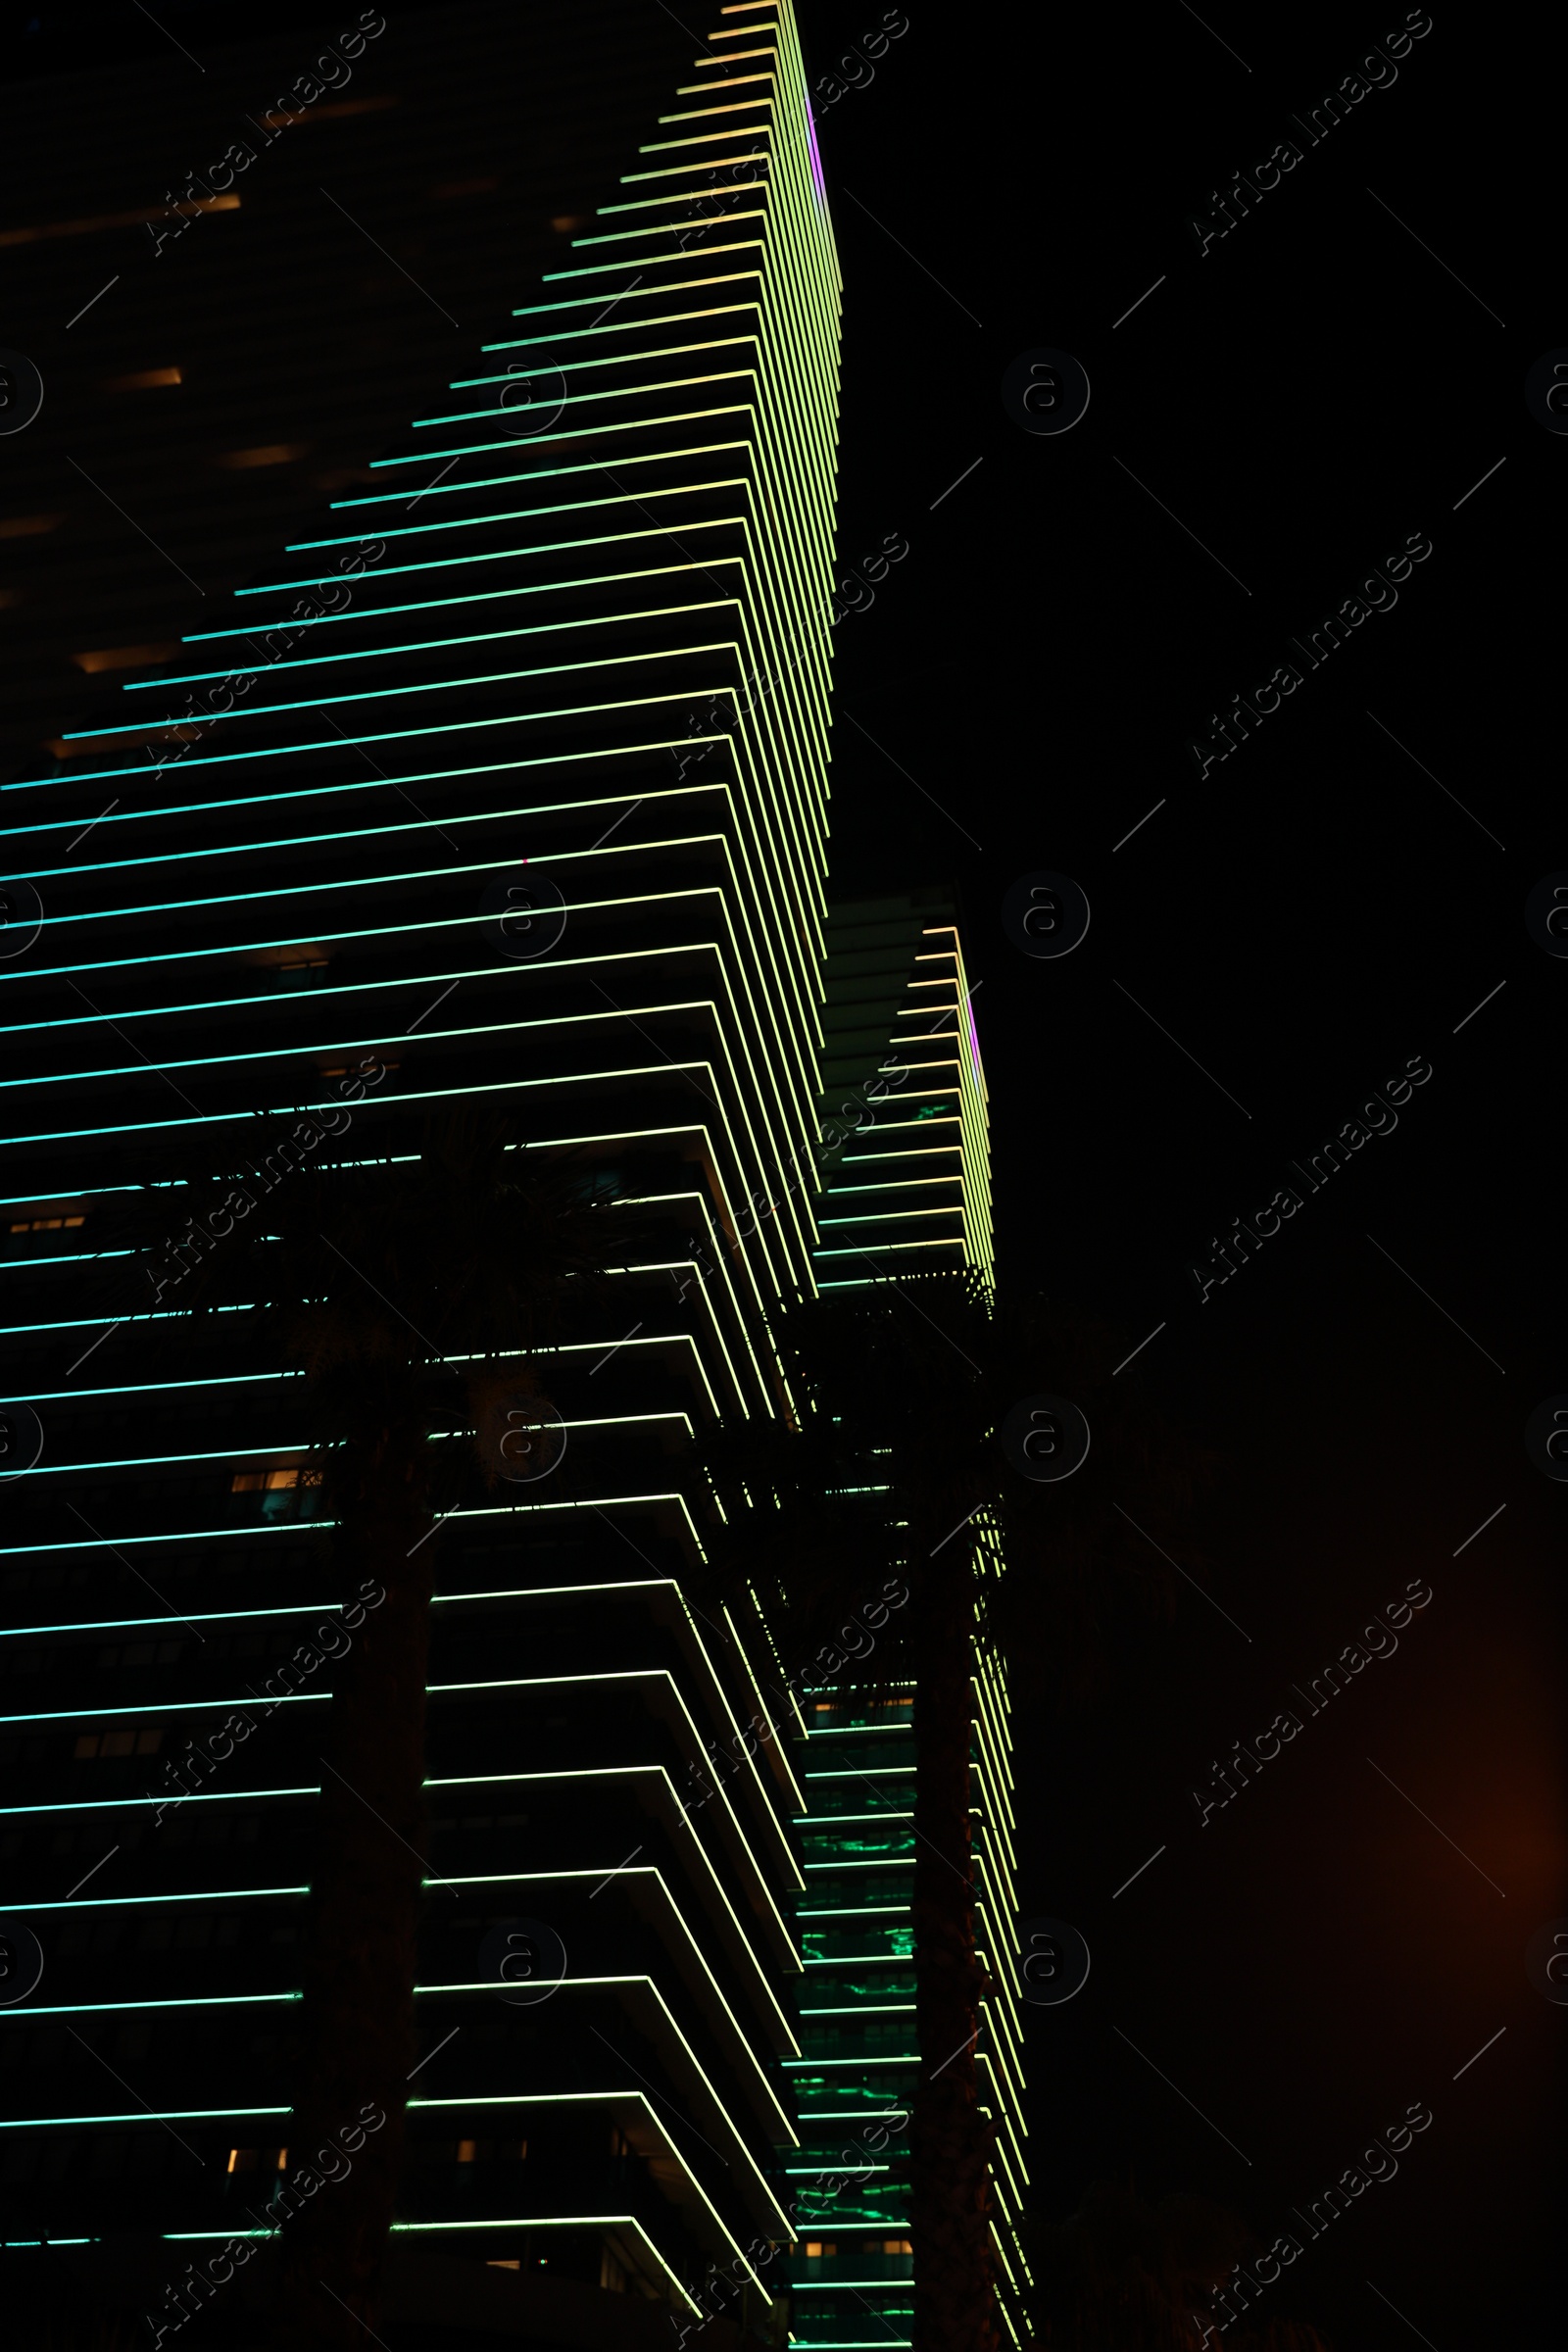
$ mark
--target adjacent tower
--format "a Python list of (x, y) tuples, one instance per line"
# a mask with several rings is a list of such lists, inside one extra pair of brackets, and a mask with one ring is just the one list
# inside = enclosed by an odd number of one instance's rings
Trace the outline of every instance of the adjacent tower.
[[(789, 2164), (798, 2180), (793, 2340), (817, 2352), (910, 2344), (912, 2278), (920, 2254), (911, 2236), (907, 2132), (918, 2069), (935, 2061), (916, 2041), (911, 1906), (915, 1751), (910, 1695), (847, 1698), (823, 1688), (808, 1699), (802, 1830), (806, 1889), (795, 1904), (804, 1969), (797, 2016), (804, 2054), (792, 2062), (803, 2146)], [(832, 905), (828, 920), (823, 1119), (831, 1168), (814, 1261), (821, 1289), (895, 1282), (911, 1273), (993, 1267), (987, 1094), (954, 898), (939, 888), (899, 898)], [(1025, 2180), (1021, 2029), (1014, 1992), (1016, 1908), (1008, 1707), (1004, 1677), (994, 1663), (976, 1657), (971, 1763), (971, 1829), (978, 1956), (994, 1985), (975, 2052), (982, 2111), (995, 2128), (994, 2234), (1001, 2312), (1011, 2342), (1023, 2340), (1025, 2268), (1016, 2233)]]

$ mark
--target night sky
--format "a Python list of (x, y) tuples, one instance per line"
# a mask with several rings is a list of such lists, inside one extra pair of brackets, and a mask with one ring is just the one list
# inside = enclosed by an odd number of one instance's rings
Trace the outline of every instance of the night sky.
[[(1559, 502), (1568, 447), (1527, 413), (1525, 372), (1562, 339), (1528, 228), (1544, 212), (1544, 104), (1523, 56), (1502, 84), (1478, 13), (1445, 14), (1315, 147), (1290, 122), (1405, 18), (1193, 13), (908, 17), (877, 60), (873, 8), (808, 11), (813, 72), (846, 84), (819, 122), (846, 280), (841, 554), (849, 563), (898, 529), (911, 553), (838, 631), (834, 824), (842, 887), (958, 878), (993, 1117), (1000, 1278), (1112, 1316), (1151, 1389), (1217, 1467), (1192, 1532), (1203, 1592), (1182, 1584), (1175, 1627), (1129, 1643), (1107, 1695), (1071, 1719), (1032, 1711), (1020, 1731), (1022, 1909), (1076, 1924), (1093, 1953), (1084, 1992), (1030, 2017), (1031, 2158), (1041, 2211), (1065, 2216), (1095, 2180), (1209, 2197), (1307, 2249), (1258, 2310), (1309, 2319), (1341, 2352), (1513, 2347), (1550, 2308), (1564, 2018), (1527, 1980), (1526, 1943), (1568, 1908), (1563, 1883), (1561, 1489), (1526, 1457), (1525, 1420), (1567, 1383), (1553, 1157), (1568, 971), (1526, 934), (1525, 897), (1568, 857), (1547, 777), (1550, 591), (1535, 546)], [(1092, 906), (1088, 936), (1060, 960), (1020, 954), (1000, 919), (1008, 886), (1038, 870), (1076, 880)], [(1059, 436), (1026, 432), (1003, 405), (1008, 365), (1044, 348), (1075, 356), (1092, 385), (1083, 419)], [(1434, 2121), (1315, 2244), (1292, 2216), (1418, 2101)], [(1292, 1168), (1413, 1059), (1432, 1074), (1315, 1195)], [(1433, 550), (1315, 670), (1291, 647), (1414, 536)], [(1433, 1597), (1317, 1716), (1295, 1694), (1413, 1582)], [(1187, 743), (1287, 662), (1302, 682), (1201, 778)], [(1288, 137), (1302, 158), (1200, 255), (1187, 220)], [(1302, 1206), (1202, 1301), (1189, 1269), (1289, 1184)], [(1289, 1707), (1303, 1728), (1202, 1826), (1191, 1790)]]

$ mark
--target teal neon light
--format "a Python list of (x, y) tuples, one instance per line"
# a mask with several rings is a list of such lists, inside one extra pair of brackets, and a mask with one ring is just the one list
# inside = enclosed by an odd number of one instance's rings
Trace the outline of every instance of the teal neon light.
[[(292, 2114), (291, 2106), (258, 2105), (201, 2110), (140, 2110), (133, 2113), (12, 2119), (0, 2118), (0, 2130), (77, 2129), (93, 2125), (138, 2124), (149, 2121), (164, 2122), (216, 2120), (224, 2121), (255, 2117)], [(84, 2240), (51, 2240), (50, 2242), (93, 2242)], [(212, 2234), (227, 2235), (233, 2232), (220, 2231)]]
[[(739, 653), (734, 643), (716, 640), (693, 646), (619, 655), (495, 673), (475, 673), (415, 684), (401, 684), (345, 695), (334, 692), (288, 703), (253, 705), (204, 716), (199, 723), (207, 730), (237, 718), (249, 721), (293, 710), (319, 709), (324, 702), (394, 701), (410, 695), (468, 690), (478, 686), (497, 684), (514, 685), (529, 679), (684, 659), (691, 655)], [(169, 729), (195, 722), (176, 713), (170, 717), (128, 721), (116, 727), (74, 731), (64, 740), (82, 741), (142, 731), (146, 727)], [(714, 605), (734, 605), (736, 599), (709, 600)], [(674, 694), (662, 699), (689, 700), (691, 696)], [(526, 634), (534, 631), (498, 632), (498, 634)], [(260, 756), (229, 753), (226, 757)], [(722, 690), (734, 694), (732, 683)], [(329, 657), (340, 662), (349, 656)], [(535, 718), (550, 714), (528, 713)], [(296, 665), (279, 663), (279, 668)]]
[[(678, 617), (705, 611), (740, 608), (740, 597), (718, 597), (688, 604), (536, 623), (427, 640), (348, 650), (336, 649), (322, 654), (258, 662), (252, 669), (240, 665), (189, 673), (160, 674), (157, 678), (128, 682), (122, 691), (158, 691), (176, 683), (200, 683), (210, 679), (293, 673), (312, 666), (339, 667), (351, 662), (397, 659), (423, 651), (449, 651), (460, 646), (497, 642), (542, 634), (567, 636), (571, 631)], [(562, 668), (619, 666), (632, 657), (618, 656), (607, 661), (555, 665), (549, 670), (497, 674), (502, 677), (554, 674)], [(294, 708), (318, 706), (313, 704), (257, 705), (243, 711), (216, 713), (208, 724), (232, 716), (260, 716)], [(123, 726), (81, 732), (66, 741), (126, 732)], [(450, 683), (490, 683), (496, 680), (481, 676), (471, 680), (440, 681), (417, 691), (434, 691)], [(337, 614), (322, 614), (322, 621), (370, 617), (349, 610)], [(369, 699), (366, 696), (334, 696), (332, 701)], [(374, 699), (385, 699), (394, 689), (379, 689)], [(166, 720), (150, 722), (156, 726), (182, 723)], [(667, 658), (662, 652), (647, 659)]]

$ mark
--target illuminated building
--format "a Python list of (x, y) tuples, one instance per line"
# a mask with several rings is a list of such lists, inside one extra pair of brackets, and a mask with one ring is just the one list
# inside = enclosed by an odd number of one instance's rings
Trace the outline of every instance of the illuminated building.
[[(921, 2057), (915, 2036), (911, 1889), (915, 1759), (909, 1696), (845, 1699), (822, 1688), (808, 1695), (802, 1831), (806, 1889), (795, 1906), (804, 1966), (798, 2016), (803, 2055), (792, 2061), (802, 2145), (789, 2159), (800, 2238), (794, 2265), (793, 2340), (817, 2352), (839, 2347), (908, 2344), (918, 2245), (910, 2236), (907, 2123)], [(931, 890), (908, 898), (833, 906), (828, 928), (823, 1136), (838, 1137), (815, 1258), (821, 1288), (895, 1281), (904, 1273), (972, 1266), (991, 1279), (991, 1216), (986, 1092), (955, 907), (947, 893)], [(995, 2124), (994, 2223), (1000, 2303), (1007, 2341), (1026, 2334), (1019, 2296), (1025, 2271), (1015, 2233), (1024, 2182), (1021, 2027), (1012, 1987), (1015, 1909), (1008, 1705), (1003, 1676), (980, 1668), (973, 1683), (972, 1827), (977, 1953), (997, 1989), (985, 2006), (976, 2055), (981, 2110)]]
[[(779, 1675), (760, 1624), (701, 1622), (680, 1593), (698, 1537), (681, 1442), (710, 1412), (777, 1412), (766, 1308), (810, 1279), (820, 1025), (839, 281), (795, 34), (786, 11), (731, 5), (617, 192), (500, 340), (460, 359), (449, 395), (317, 529), (123, 692), (112, 725), (72, 732), (69, 760), (4, 794), (12, 911), (43, 922), (4, 972), (6, 1328), (12, 1387), (42, 1422), (42, 1457), (4, 1490), (4, 1862), (9, 1910), (44, 1946), (39, 1989), (0, 2015), (0, 2177), (13, 2243), (144, 2234), (169, 2276), (252, 2225), (286, 2138), (291, 2024), (324, 1691), (257, 1701), (335, 1594), (301, 1471), (307, 1439), (297, 1386), (261, 1358), (242, 1312), (191, 1326), (99, 1248), (113, 1201), (218, 1156), (241, 1165), (371, 1068), (344, 1152), (396, 1151), (426, 1106), (481, 1095), (513, 1112), (534, 1149), (571, 1144), (604, 1196), (644, 1204), (666, 1238), (551, 1367), (569, 1449), (550, 1487), (466, 1505), (440, 1535), (429, 1730), (430, 1875), (399, 2258), (407, 2295), (429, 2249), (517, 2271), (518, 2326), (550, 2333), (540, 2295), (649, 2294), (691, 2312), (710, 2273), (740, 2278), (747, 2322), (776, 2328), (771, 2270), (746, 2250), (786, 2237), (794, 1835), (803, 1793), (777, 1741), (688, 1809), (705, 1752), (729, 1748)], [(536, 2007), (506, 1998), (483, 1953), (518, 1918), (564, 1940), (566, 1982)], [(214, 1739), (237, 1709), (259, 1722), (227, 1756)]]
[[(571, 1145), (605, 1197), (642, 1204), (668, 1242), (618, 1281), (616, 1314), (571, 1341), (549, 1376), (570, 1442), (549, 1488), (466, 1504), (440, 1536), (430, 1723), (430, 1880), (394, 2316), (429, 2295), (428, 2255), (466, 2257), (444, 2298), (514, 2288), (524, 2341), (605, 2288), (780, 2329), (783, 2263), (763, 2263), (841, 2122), (906, 2082), (906, 1731), (811, 1714), (692, 1804), (701, 1772), (775, 1703), (783, 1668), (759, 1621), (705, 1622), (680, 1589), (701, 1537), (681, 1443), (710, 1414), (779, 1410), (766, 1320), (776, 1298), (912, 1263), (991, 1263), (984, 1084), (947, 904), (824, 908), (839, 276), (792, 25), (771, 5), (726, 8), (705, 57), (574, 253), (318, 527), (220, 609), (56, 766), (5, 791), (6, 874), (39, 894), (42, 930), (0, 967), (8, 1053), (3, 1200), (9, 1388), (42, 1422), (40, 1460), (3, 1490), (0, 1752), (5, 1915), (39, 1936), (44, 1980), (0, 2019), (0, 2177), (9, 2237), (55, 2292), (61, 2250), (142, 2234), (141, 2304), (255, 2219), (287, 2141), (291, 2028), (324, 1691), (264, 1696), (335, 1595), (308, 1487), (297, 1391), (230, 1327), (190, 1327), (101, 1248), (113, 1202), (221, 1156), (242, 1164), (372, 1068), (350, 1133), (393, 1152), (424, 1107), (477, 1095), (502, 1102), (536, 1148)], [(908, 2262), (896, 2143), (857, 2210), (834, 2204), (793, 2275), (799, 2341), (835, 2342), (851, 2278), (898, 2344)], [(1004, 1938), (1010, 1901), (1004, 1693), (976, 1686), (982, 1940)], [(989, 2017), (980, 2067), (1004, 2137), (998, 2183), (1006, 2266), (1017, 2200), (1016, 2017)], [(488, 1952), (520, 1920), (561, 1936), (566, 1980), (539, 2006), (503, 1997)], [(897, 1109), (828, 1154), (828, 1200), (814, 1191), (820, 1121), (880, 1071), (896, 1039)], [(836, 1813), (832, 1757), (860, 1743), (883, 1781), (891, 1829)], [(216, 1736), (237, 1709), (258, 1729), (227, 1755)]]

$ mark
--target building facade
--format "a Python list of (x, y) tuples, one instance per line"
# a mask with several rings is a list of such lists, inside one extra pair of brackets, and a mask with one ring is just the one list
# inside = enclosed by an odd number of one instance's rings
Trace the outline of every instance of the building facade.
[[(918, 1264), (991, 1264), (984, 1083), (951, 906), (826, 907), (839, 273), (795, 31), (786, 7), (729, 6), (619, 187), (514, 318), (326, 515), (36, 773), (5, 789), (5, 1407), (0, 1464), (0, 1955), (20, 1995), (0, 1999), (0, 2230), (23, 2300), (133, 2299), (164, 2328), (249, 2282), (210, 2283), (227, 2242), (266, 2233), (266, 2203), (298, 2163), (286, 2144), (300, 1936), (340, 1600), (311, 1485), (298, 1379), (269, 1362), (254, 1316), (183, 1316), (179, 1267), (226, 1236), (175, 1234), (154, 1261), (121, 1247), (119, 1210), (214, 1169), (245, 1178), (259, 1209), (303, 1158), (407, 1152), (429, 1109), (478, 1099), (505, 1108), (524, 1153), (572, 1152), (588, 1187), (652, 1231), (550, 1366), (567, 1443), (559, 1469), (507, 1496), (475, 1489), (440, 1531), (430, 1690), (428, 1880), (392, 2320), (407, 2328), (488, 2295), (526, 2342), (597, 2342), (606, 2290), (725, 2341), (906, 2342), (909, 2246), (897, 2100), (908, 2082), (907, 1728), (806, 1700), (756, 1612), (703, 1616), (687, 1596), (704, 1526), (686, 1441), (712, 1417), (789, 1412), (768, 1328), (776, 1299)], [(1004, 1948), (1011, 1912), (1004, 1691), (976, 1681), (977, 1860), (986, 1949)], [(999, 2128), (999, 2260), (1012, 2277), (1019, 2153), (1016, 2016), (989, 2013), (980, 2062)], [(822, 2198), (823, 2163), (885, 2103), (886, 2146), (851, 2198)]]
[[(921, 2055), (915, 2031), (911, 1891), (915, 1752), (910, 1695), (843, 1695), (821, 1688), (808, 1695), (802, 1830), (805, 1887), (795, 1906), (803, 1968), (797, 2014), (803, 2054), (785, 2064), (795, 2082), (802, 2145), (787, 2167), (798, 2180), (793, 2340), (820, 2352), (910, 2343), (914, 2268), (906, 2138)], [(830, 1170), (814, 1259), (821, 1290), (892, 1282), (912, 1271), (992, 1270), (987, 1096), (956, 906), (948, 893), (932, 890), (904, 898), (833, 905), (827, 930), (823, 1133)], [(1004, 1674), (976, 1658), (971, 1826), (978, 1956), (993, 1985), (975, 2054), (983, 2113), (995, 2131), (993, 2228), (1001, 2308), (1008, 2341), (1022, 2341), (1027, 2272), (1016, 2235), (1025, 2180), (1021, 2030), (1014, 1989), (1015, 1893), (1008, 1707)]]
[[(795, 2143), (788, 2077), (798, 1787), (779, 1740), (692, 1803), (706, 1754), (731, 1747), (781, 1678), (760, 1624), (702, 1622), (681, 1595), (701, 1537), (683, 1441), (708, 1416), (783, 1410), (765, 1309), (810, 1277), (820, 1021), (839, 282), (798, 48), (786, 11), (730, 6), (619, 188), (496, 348), (479, 349), (362, 489), (122, 698), (112, 725), (74, 731), (67, 760), (7, 791), (7, 1386), (4, 1745), (6, 1915), (44, 1975), (0, 2016), (6, 2238), (56, 2278), (61, 2254), (130, 2233), (167, 2242), (169, 2281), (257, 2223), (286, 2155), (292, 2011), (330, 1663), (307, 1663), (334, 1608), (327, 1531), (312, 1520), (298, 1385), (266, 1360), (246, 1316), (181, 1317), (176, 1246), (153, 1269), (105, 1250), (115, 1206), (212, 1166), (245, 1172), (258, 1202), (311, 1152), (396, 1153), (426, 1110), (462, 1098), (502, 1103), (531, 1151), (573, 1150), (590, 1185), (664, 1237), (617, 1277), (614, 1315), (576, 1331), (550, 1375), (568, 1448), (549, 1482), (466, 1504), (440, 1532), (429, 1732), (430, 1845), (403, 2242), (698, 2313), (709, 2276), (734, 2277), (745, 2322), (778, 2332), (777, 2272), (752, 2251), (788, 2237), (780, 2159)], [(540, 2001), (496, 1955), (564, 1955)]]

